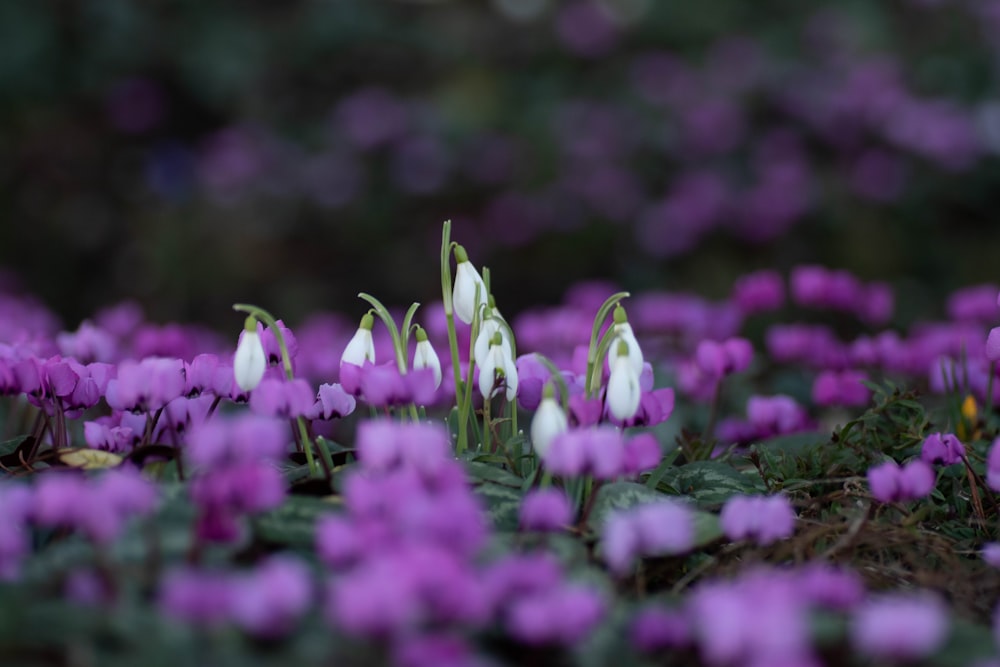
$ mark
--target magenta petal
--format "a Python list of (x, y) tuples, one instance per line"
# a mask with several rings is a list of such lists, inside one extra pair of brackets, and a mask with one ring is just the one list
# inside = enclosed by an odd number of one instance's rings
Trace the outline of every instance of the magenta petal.
[(995, 361), (1000, 360), (1000, 327), (996, 327), (991, 329), (988, 335), (985, 347), (985, 351), (987, 358), (991, 361)]

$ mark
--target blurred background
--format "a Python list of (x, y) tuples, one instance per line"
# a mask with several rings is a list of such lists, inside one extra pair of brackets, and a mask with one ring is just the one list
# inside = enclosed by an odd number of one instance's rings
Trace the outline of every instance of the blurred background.
[(454, 220), (453, 237), (467, 246), (474, 262), (494, 269), (494, 289), (506, 313), (559, 300), (569, 285), (587, 279), (610, 279), (629, 289), (667, 288), (725, 297), (735, 277), (749, 270), (818, 263), (899, 285), (902, 310), (916, 316), (958, 286), (1000, 279), (1000, 3), (995, 0), (909, 0), (816, 2), (723, 0), (257, 1), (3, 0), (0, 8), (0, 263), (57, 311), (70, 329), (101, 305), (134, 297), (154, 320), (198, 320), (231, 328), (233, 301), (255, 301), (294, 323), (315, 310), (363, 311), (354, 295), (363, 290), (394, 304), (440, 299), (438, 252), (442, 220)]

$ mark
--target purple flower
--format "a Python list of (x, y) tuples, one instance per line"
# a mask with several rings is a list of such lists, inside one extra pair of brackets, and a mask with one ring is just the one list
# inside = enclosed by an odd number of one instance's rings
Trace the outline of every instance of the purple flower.
[(715, 581), (699, 585), (689, 597), (687, 609), (704, 661), (709, 664), (784, 665), (814, 664), (809, 655), (810, 643), (806, 600), (797, 589), (793, 578), (780, 570), (750, 570), (735, 581)]
[(113, 335), (89, 321), (85, 320), (74, 333), (59, 333), (55, 338), (61, 354), (75, 358), (79, 363), (102, 362), (114, 362), (117, 354), (117, 341)]
[(433, 403), (437, 392), (434, 371), (429, 368), (415, 370), (402, 374), (394, 362), (376, 365), (366, 361), (363, 365), (357, 365), (347, 362), (340, 363), (340, 379), (343, 389), (353, 395), (360, 396), (369, 404), (378, 407), (398, 406), (413, 403), (420, 405), (429, 405)]
[(193, 358), (190, 363), (185, 363), (185, 386), (184, 395), (190, 397), (196, 396), (208, 391), (212, 391), (215, 384), (216, 374), (219, 367), (219, 360), (217, 355), (211, 354), (199, 354)]
[(559, 644), (569, 646), (581, 640), (598, 624), (605, 614), (605, 601), (599, 593), (589, 588), (567, 584), (563, 584), (543, 591), (516, 599), (507, 609), (506, 628), (517, 641), (532, 645)]
[(774, 271), (764, 270), (741, 276), (734, 285), (732, 299), (743, 314), (747, 314), (777, 310), (783, 305), (785, 297), (784, 284), (781, 275)]
[(621, 432), (610, 426), (599, 426), (590, 428), (572, 429), (558, 435), (553, 440), (544, 458), (545, 465), (554, 474), (570, 477), (589, 474), (598, 479), (612, 479), (624, 473), (625, 457), (625, 450)]
[(807, 415), (802, 407), (798, 405), (792, 397), (780, 394), (772, 396), (751, 396), (747, 403), (747, 416), (749, 421), (758, 431), (759, 437), (767, 437), (794, 432), (805, 428), (809, 423)]
[(981, 284), (963, 288), (952, 292), (947, 299), (946, 310), (951, 321), (967, 321), (979, 324), (986, 324), (994, 321), (998, 313), (997, 299), (1000, 288), (995, 284)]
[(385, 470), (402, 464), (409, 465), (418, 470), (426, 472), (435, 472), (450, 456), (450, 437), (443, 427), (429, 423), (401, 423), (388, 420), (368, 420), (359, 425), (356, 439), (359, 461), (368, 470)]
[[(283, 363), (280, 348), (273, 330), (270, 326), (264, 326), (262, 322), (258, 322), (257, 327), (258, 333), (266, 355), (268, 364), (275, 365)], [(282, 320), (278, 319), (276, 322), (282, 334), (288, 353), (290, 359), (294, 364), (298, 351), (298, 344), (296, 338), (290, 329), (285, 326)]]
[(265, 461), (247, 461), (231, 464), (226, 467), (213, 469), (193, 480), (190, 487), (191, 496), (193, 500), (207, 510), (223, 509), (238, 513), (255, 513), (278, 507), (284, 499), (286, 487), (284, 478), (276, 467)]
[(765, 496), (737, 496), (728, 499), (721, 511), (720, 520), (722, 530), (731, 541), (750, 539), (762, 546), (766, 546), (774, 542), (792, 536), (795, 526), (795, 513), (789, 501), (783, 495)]
[(255, 413), (271, 417), (293, 418), (305, 415), (312, 411), (315, 399), (315, 395), (308, 383), (301, 379), (284, 380), (274, 379), (263, 379), (250, 393), (250, 407)]
[(249, 414), (245, 414), (237, 417), (226, 419), (219, 417), (194, 426), (188, 436), (186, 453), (192, 463), (201, 466), (218, 466), (233, 462), (264, 459), (277, 460), (285, 455), (290, 440), (287, 423), (279, 419)]
[(660, 462), (662, 458), (662, 451), (659, 443), (651, 433), (642, 433), (631, 438), (624, 444), (625, 456), (623, 472), (627, 474), (637, 474), (655, 468)]
[(185, 387), (184, 364), (180, 359), (170, 358), (150, 357), (138, 362), (126, 360), (119, 365), (116, 378), (109, 381), (106, 392), (106, 399), (110, 407), (117, 410), (137, 412), (147, 412), (157, 410), (184, 393)]
[(982, 557), (985, 562), (994, 567), (1000, 569), (1000, 543), (995, 542), (991, 542), (984, 545), (982, 549)]
[(308, 569), (301, 561), (289, 556), (275, 556), (261, 564), (251, 572), (237, 577), (231, 583), (228, 598), (230, 605), (229, 614), (236, 624), (251, 634), (263, 637), (274, 637), (283, 635), (293, 629), (295, 623), (306, 611), (312, 600), (312, 584)]
[(664, 501), (640, 506), (627, 511), (617, 512), (609, 516), (603, 528), (601, 541), (604, 558), (612, 571), (619, 575), (624, 575), (630, 570), (636, 557), (674, 555), (686, 552), (691, 548), (695, 535), (694, 517), (688, 507), (671, 501)]
[(692, 642), (692, 631), (690, 623), (680, 611), (656, 607), (649, 607), (638, 612), (632, 620), (630, 627), (630, 638), (633, 645), (641, 651), (648, 653), (684, 648)]
[(107, 417), (102, 417), (95, 421), (84, 422), (84, 438), (89, 447), (96, 449), (118, 453), (128, 451), (134, 443), (133, 429), (116, 425)]
[(547, 488), (529, 492), (524, 496), (520, 510), (520, 524), (523, 529), (538, 531), (561, 531), (572, 521), (572, 508), (566, 495), (563, 491), (553, 488)]
[(695, 359), (699, 369), (707, 376), (717, 380), (727, 375), (745, 370), (752, 358), (752, 345), (744, 338), (731, 338), (721, 343), (709, 340), (704, 340), (698, 344), (695, 354)]
[(228, 578), (218, 573), (200, 571), (187, 568), (179, 568), (167, 572), (160, 585), (159, 606), (165, 614), (174, 618), (198, 625), (218, 626), (227, 620), (232, 604), (231, 599), (232, 587)]
[(98, 477), (89, 481), (86, 500), (78, 519), (79, 526), (92, 540), (107, 544), (118, 538), (130, 517), (150, 515), (159, 504), (157, 487), (133, 468), (123, 467), (107, 471)]
[(340, 629), (353, 635), (372, 638), (382, 638), (400, 634), (416, 623), (419, 617), (420, 607), (416, 589), (415, 573), (400, 562), (384, 558), (369, 560), (351, 570), (350, 574), (332, 582), (327, 592), (325, 606), (325, 615), (328, 621)]
[(963, 460), (965, 453), (965, 447), (955, 435), (950, 433), (932, 433), (927, 436), (922, 444), (921, 455), (921, 460), (931, 464), (952, 465)]
[(853, 608), (863, 600), (865, 595), (864, 585), (857, 573), (851, 570), (839, 568), (815, 561), (799, 571), (797, 584), (803, 594), (813, 604), (837, 610), (845, 610)]
[(306, 416), (310, 419), (330, 420), (336, 418), (343, 418), (353, 413), (356, 408), (356, 401), (354, 397), (346, 392), (339, 383), (326, 383), (319, 386), (316, 400), (311, 410)]
[(821, 373), (815, 379), (812, 390), (813, 401), (819, 406), (862, 406), (868, 403), (871, 392), (862, 382), (868, 379), (864, 372), (848, 370), (840, 371), (827, 370)]
[(914, 660), (927, 657), (944, 643), (948, 630), (948, 616), (946, 607), (937, 597), (924, 593), (920, 594), (894, 594), (874, 597), (858, 608), (851, 620), (850, 635), (852, 643), (859, 652), (876, 659)]
[(404, 639), (394, 650), (395, 664), (399, 667), (486, 667), (492, 663), (478, 658), (466, 639), (445, 635), (418, 635)]
[(918, 499), (926, 496), (933, 490), (936, 480), (933, 468), (925, 462), (920, 460), (913, 460), (901, 468), (895, 461), (889, 460), (880, 465), (869, 467), (867, 475), (870, 489), (873, 497), (881, 502), (903, 502)]
[(995, 491), (1000, 491), (1000, 436), (993, 441), (990, 447), (987, 457), (986, 466), (986, 473), (987, 483), (990, 488)]
[(34, 495), (30, 489), (23, 485), (6, 483), (0, 486), (0, 504), (4, 509), (4, 521), (0, 523), (0, 580), (9, 581), (15, 579), (19, 573), (22, 560), (30, 552), (30, 533), (26, 526), (34, 501)]

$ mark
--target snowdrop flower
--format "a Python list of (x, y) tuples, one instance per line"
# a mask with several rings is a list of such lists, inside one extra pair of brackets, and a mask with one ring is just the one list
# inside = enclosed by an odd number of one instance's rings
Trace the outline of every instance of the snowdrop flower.
[[(456, 273), (453, 291), (453, 305), (455, 316), (461, 321), (467, 324), (471, 324), (478, 307), (487, 303), (487, 290), (484, 282), (478, 271), (469, 260), (466, 251), (461, 245), (456, 245), (454, 252), (456, 263)], [(476, 298), (477, 285), (479, 294), (478, 302)]]
[(498, 377), (503, 379), (503, 382), (506, 386), (506, 397), (507, 401), (513, 401), (516, 396), (518, 384), (518, 378), (516, 366), (504, 349), (502, 335), (498, 332), (494, 337), (487, 355), (480, 365), (479, 378), (479, 388), (485, 400), (489, 400), (498, 386)]
[(264, 349), (258, 332), (256, 319), (251, 316), (246, 319), (244, 332), (240, 338), (234, 358), (233, 369), (235, 381), (242, 391), (246, 392), (255, 388), (260, 382), (266, 369), (267, 361)]
[(607, 386), (606, 401), (608, 409), (612, 416), (619, 420), (626, 420), (634, 416), (638, 410), (641, 398), (641, 391), (638, 372), (637, 372), (630, 356), (629, 345), (624, 339), (620, 339), (617, 344), (617, 354), (611, 366), (611, 371)]
[[(627, 345), (629, 361), (637, 376), (642, 373), (644, 359), (638, 342), (628, 321), (625, 309), (618, 303), (613, 312), (613, 320), (612, 333), (618, 341), (624, 341)], [(608, 359), (609, 366), (613, 368), (617, 349), (616, 344), (613, 342), (609, 350)]]
[(513, 359), (513, 351), (506, 322), (492, 302), (492, 298), (489, 298), (490, 304), (483, 316), (473, 350), (473, 357), (478, 366), (482, 366), (484, 358), (489, 354), (490, 346), (495, 335), (499, 333), (501, 337), (504, 350), (508, 358)]
[(362, 366), (366, 360), (371, 363), (375, 363), (375, 352), (372, 331), (374, 320), (373, 315), (369, 312), (362, 317), (359, 327), (343, 352), (341, 359), (341, 365), (348, 363), (358, 366)]
[(546, 384), (543, 393), (543, 397), (532, 419), (530, 430), (532, 445), (536, 454), (541, 457), (545, 456), (553, 439), (558, 435), (566, 431), (568, 427), (567, 417), (554, 397), (554, 391), (551, 384)]
[(429, 368), (433, 371), (435, 389), (441, 386), (442, 376), (441, 364), (438, 355), (429, 341), (426, 332), (423, 328), (418, 326), (415, 333), (415, 337), (417, 342), (412, 362), (412, 366), (414, 370)]

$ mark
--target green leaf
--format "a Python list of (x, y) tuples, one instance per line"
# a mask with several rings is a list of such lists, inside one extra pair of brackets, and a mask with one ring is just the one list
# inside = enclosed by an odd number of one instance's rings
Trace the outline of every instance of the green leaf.
[(494, 524), (496, 530), (512, 532), (518, 530), (519, 520), (519, 513), (522, 496), (519, 490), (493, 483), (486, 483), (475, 487), (475, 493), (484, 500), (489, 514)]
[(15, 452), (20, 445), (30, 437), (29, 435), (23, 435), (1, 442), (0, 443), (0, 456), (6, 456)]
[(757, 442), (754, 446), (791, 455), (800, 455), (815, 447), (829, 442), (831, 434), (824, 432), (812, 431), (778, 436)]
[(337, 511), (339, 498), (334, 496), (327, 499), (310, 496), (290, 496), (280, 507), (257, 517), (253, 520), (253, 527), (259, 537), (267, 541), (295, 547), (311, 547), (315, 542), (315, 523), (320, 516)]
[(467, 473), (476, 480), (482, 482), (490, 482), (518, 489), (521, 489), (524, 482), (522, 478), (496, 465), (478, 461), (469, 461), (465, 463)]
[[(600, 487), (588, 524), (598, 535), (611, 512), (624, 511), (645, 504), (667, 501), (683, 502), (673, 497), (651, 490), (644, 485), (631, 482), (616, 482)], [(722, 533), (718, 518), (715, 514), (699, 510), (694, 510), (695, 534), (694, 547), (704, 546), (721, 537)]]
[(963, 667), (984, 659), (995, 657), (995, 644), (993, 635), (989, 628), (971, 623), (953, 616), (951, 620), (952, 625), (949, 637), (945, 644), (927, 663), (942, 667)]
[(594, 531), (599, 533), (610, 512), (621, 510), (626, 510), (644, 504), (664, 501), (669, 497), (650, 489), (645, 485), (633, 482), (614, 482), (603, 486), (598, 489), (592, 510), (587, 522)]
[(700, 506), (711, 506), (720, 505), (733, 495), (762, 493), (766, 491), (759, 478), (743, 474), (728, 464), (717, 461), (698, 461), (676, 468), (665, 476), (665, 481), (682, 494), (690, 497)]

